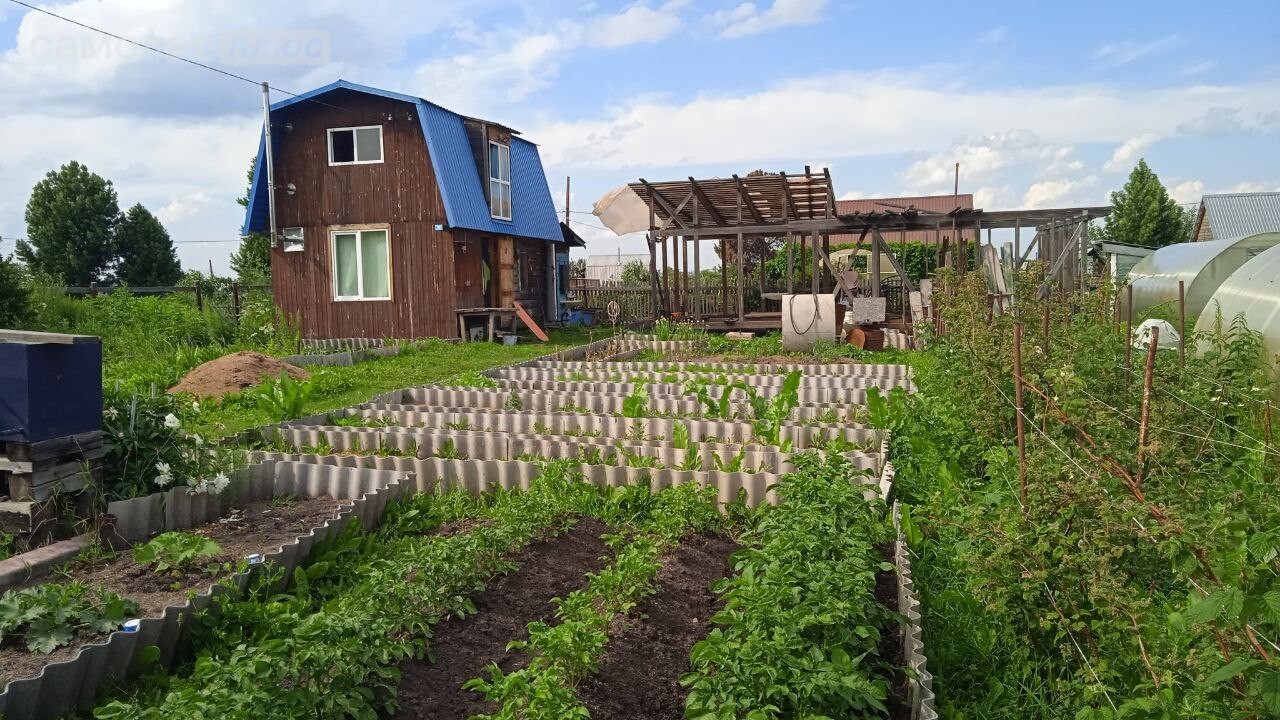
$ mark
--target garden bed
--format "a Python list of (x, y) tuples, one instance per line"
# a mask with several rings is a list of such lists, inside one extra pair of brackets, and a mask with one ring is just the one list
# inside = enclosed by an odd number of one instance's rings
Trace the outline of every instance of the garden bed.
[[(84, 596), (104, 614), (88, 629), (73, 621), (52, 651), (36, 653), (11, 645), (19, 639), (12, 628), (0, 656), (4, 663), (4, 690), (0, 695), (0, 713), (8, 720), (52, 720), (75, 708), (89, 709), (102, 686), (130, 677), (148, 665), (172, 663), (190, 614), (208, 606), (214, 597), (243, 590), (253, 572), (271, 565), (282, 567), (286, 581), (317, 543), (338, 535), (352, 519), (372, 526), (386, 507), (388, 493), (395, 492), (403, 473), (270, 462), (237, 472), (228, 491), (219, 496), (189, 494), (185, 489), (114, 503), (109, 507), (119, 524), (106, 527), (112, 543), (140, 543), (160, 533), (177, 530), (204, 530), (201, 536), (227, 545), (206, 559), (217, 566), (210, 571), (202, 561), (174, 575), (158, 575), (135, 561), (128, 549), (113, 557), (84, 555), (53, 583), (29, 582), (33, 590), (45, 592), (56, 588), (86, 588)], [(129, 604), (115, 607), (98, 592), (113, 593)], [(262, 556), (259, 565), (241, 561), (248, 553)], [(123, 621), (138, 619), (135, 629), (121, 631)], [(143, 650), (152, 645), (160, 651), (153, 655)], [(68, 602), (58, 597), (48, 602)]]

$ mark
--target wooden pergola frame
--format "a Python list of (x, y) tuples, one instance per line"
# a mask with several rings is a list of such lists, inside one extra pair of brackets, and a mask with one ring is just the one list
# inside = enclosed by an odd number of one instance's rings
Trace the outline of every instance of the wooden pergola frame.
[[(1087, 263), (1087, 227), (1090, 220), (1108, 215), (1110, 206), (1019, 210), (987, 212), (959, 207), (945, 214), (908, 207), (872, 212), (838, 214), (830, 172), (815, 173), (807, 166), (803, 174), (764, 173), (718, 178), (652, 182), (642, 178), (629, 186), (648, 206), (651, 291), (655, 316), (670, 316), (675, 308), (696, 320), (704, 320), (705, 305), (701, 279), (700, 247), (703, 240), (719, 241), (723, 259), (726, 242), (736, 241), (737, 291), (736, 313), (729, 311), (727, 265), (721, 262), (722, 315), (744, 322), (743, 240), (749, 236), (780, 237), (812, 243), (814, 263), (810, 293), (816, 296), (824, 287), (845, 289), (829, 257), (831, 234), (858, 234), (857, 250), (870, 237), (870, 288), (872, 297), (881, 297), (880, 260), (886, 257), (908, 292), (916, 290), (883, 233), (930, 230), (943, 253), (949, 240), (941, 234), (948, 230), (957, 243), (956, 268), (963, 275), (967, 270), (969, 240), (965, 233), (970, 230), (976, 247), (981, 247), (981, 230), (1014, 229), (1014, 267), (1020, 267), (1038, 245), (1041, 256), (1052, 260), (1043, 292), (1052, 284), (1071, 289), (1084, 282)], [(794, 293), (792, 243), (788, 243), (787, 290)], [(1036, 234), (1024, 250), (1021, 246), (1021, 229), (1036, 228)], [(673, 288), (668, 257), (670, 248), (676, 276)], [(692, 243), (693, 266), (688, 263)]]

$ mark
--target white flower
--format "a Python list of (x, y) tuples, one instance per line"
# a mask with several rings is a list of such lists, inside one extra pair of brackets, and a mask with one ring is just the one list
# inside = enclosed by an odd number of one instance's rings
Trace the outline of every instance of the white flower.
[(113, 420), (117, 418), (119, 413), (116, 407), (109, 407), (103, 411), (103, 415), (105, 418)]
[(193, 401), (192, 406), (193, 411), (197, 413), (201, 412), (200, 411), (200, 403), (197, 401)]
[(192, 437), (194, 443), (198, 448), (204, 444), (204, 440), (198, 434), (194, 434)]
[(218, 473), (210, 483), (211, 491), (216, 494), (221, 493), (230, 483), (228, 476), (224, 473)]
[(169, 464), (164, 462), (158, 462), (156, 465), (156, 469), (159, 473), (154, 480), (155, 484), (162, 487), (167, 485), (172, 481), (171, 468)]
[(176, 429), (180, 427), (180, 421), (174, 414), (170, 413), (164, 419), (163, 423), (166, 428), (172, 429)]

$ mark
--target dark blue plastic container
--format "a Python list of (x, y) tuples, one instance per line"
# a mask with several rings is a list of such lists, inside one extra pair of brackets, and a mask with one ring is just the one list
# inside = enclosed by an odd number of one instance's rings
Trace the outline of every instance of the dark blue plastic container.
[(102, 349), (99, 339), (77, 336), (75, 343), (6, 342), (0, 339), (0, 442), (32, 443), (101, 429), (103, 404), (102, 377)]

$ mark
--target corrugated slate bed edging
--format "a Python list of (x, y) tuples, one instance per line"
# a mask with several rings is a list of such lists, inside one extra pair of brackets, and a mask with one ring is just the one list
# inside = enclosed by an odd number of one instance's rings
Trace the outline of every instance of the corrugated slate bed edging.
[(164, 667), (172, 664), (189, 616), (208, 607), (216, 596), (244, 590), (252, 574), (268, 564), (284, 568), (281, 590), (297, 567), (303, 564), (317, 544), (339, 535), (353, 518), (370, 529), (380, 520), (389, 500), (401, 493), (401, 486), (416, 486), (412, 473), (400, 470), (363, 469), (272, 460), (236, 472), (231, 488), (221, 496), (189, 495), (182, 489), (109, 504), (109, 513), (116, 515), (116, 532), (123, 538), (141, 540), (168, 530), (192, 527), (213, 520), (237, 504), (286, 495), (309, 497), (325, 495), (352, 502), (340, 507), (333, 518), (265, 556), (264, 564), (221, 580), (183, 604), (166, 607), (161, 617), (143, 618), (136, 632), (115, 631), (102, 642), (83, 645), (70, 660), (46, 665), (37, 677), (11, 681), (0, 694), (0, 715), (7, 720), (56, 720), (73, 711), (90, 712), (101, 690), (130, 678), (157, 659)]
[(327, 353), (317, 353), (283, 356), (278, 359), (284, 362), (295, 365), (326, 366), (350, 366), (370, 359), (395, 356), (401, 353), (401, 345), (389, 345), (360, 349), (353, 349)]
[(896, 573), (899, 611), (906, 619), (903, 634), (904, 663), (912, 671), (908, 679), (908, 700), (912, 720), (937, 720), (936, 701), (931, 674), (928, 670), (923, 637), (923, 621), (921, 605), (912, 574), (910, 554), (905, 537), (901, 530), (901, 505), (895, 501), (893, 505), (893, 521), (897, 535), (894, 545), (894, 562)]

